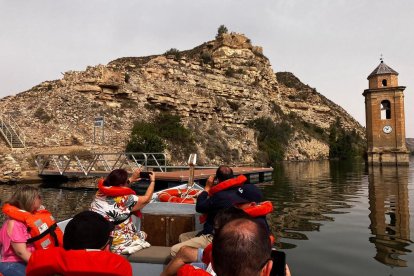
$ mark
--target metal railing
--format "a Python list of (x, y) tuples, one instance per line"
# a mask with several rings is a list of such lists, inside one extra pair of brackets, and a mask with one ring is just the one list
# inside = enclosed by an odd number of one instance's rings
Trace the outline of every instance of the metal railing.
[(3, 136), (11, 148), (15, 148), (17, 144), (19, 148), (20, 147), (25, 147), (25, 136), (23, 130), (19, 127), (18, 126), (14, 119), (9, 115), (4, 115), (0, 114), (0, 132)]
[(53, 174), (66, 175), (71, 174), (87, 176), (93, 175), (99, 172), (109, 172), (115, 169), (123, 168), (132, 170), (135, 168), (143, 167), (147, 170), (149, 169), (164, 172), (169, 168), (166, 164), (166, 155), (163, 153), (123, 153), (112, 153), (68, 154), (42, 154), (36, 155), (35, 162), (37, 166), (39, 175), (49, 175)]

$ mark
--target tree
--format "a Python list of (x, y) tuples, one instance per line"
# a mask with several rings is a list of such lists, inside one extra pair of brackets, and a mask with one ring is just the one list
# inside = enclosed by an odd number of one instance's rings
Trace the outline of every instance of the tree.
[(228, 30), (226, 26), (224, 25), (220, 25), (218, 29), (217, 36), (216, 34), (216, 39), (220, 37), (221, 36), (223, 35), (221, 34), (228, 33)]
[(331, 124), (329, 131), (330, 132), (329, 139), (329, 157), (332, 158), (347, 159), (351, 159), (357, 157), (362, 157), (365, 152), (365, 144), (363, 140), (357, 133), (355, 130), (351, 131), (346, 131), (341, 125), (340, 119), (341, 118), (337, 117), (336, 121)]

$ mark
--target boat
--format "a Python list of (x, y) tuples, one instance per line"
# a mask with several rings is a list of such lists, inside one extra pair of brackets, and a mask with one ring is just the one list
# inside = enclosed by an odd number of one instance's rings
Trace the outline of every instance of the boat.
[[(182, 233), (192, 231), (201, 230), (202, 226), (199, 219), (200, 214), (195, 211), (195, 204), (187, 204), (167, 202), (162, 202), (158, 199), (160, 194), (176, 189), (186, 189), (189, 187), (186, 183), (173, 188), (168, 188), (154, 193), (151, 202), (141, 210), (143, 216), (141, 220), (133, 216), (133, 219), (138, 229), (145, 231), (148, 235), (147, 241), (152, 245), (148, 248), (146, 248), (127, 256), (127, 258), (132, 267), (133, 275), (160, 275), (166, 265), (171, 260), (170, 250), (171, 246), (178, 243), (178, 236)], [(67, 219), (58, 223), (58, 226), (64, 231), (67, 224), (71, 219)], [(200, 191), (204, 189), (197, 184), (192, 184), (191, 189)]]

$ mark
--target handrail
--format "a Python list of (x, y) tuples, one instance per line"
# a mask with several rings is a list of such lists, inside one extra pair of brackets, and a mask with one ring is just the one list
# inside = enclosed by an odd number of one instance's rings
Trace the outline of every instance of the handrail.
[[(73, 174), (83, 175), (85, 176), (92, 175), (95, 171), (104, 172), (111, 172), (113, 169), (122, 168), (126, 166), (132, 169), (139, 167), (145, 167), (146, 170), (150, 169), (162, 171), (167, 171), (166, 156), (164, 153), (144, 153), (132, 152), (122, 153), (117, 153), (102, 153), (80, 154), (42, 154), (36, 155), (35, 162), (37, 166), (39, 175), (46, 174), (50, 174), (50, 171), (54, 171), (58, 174), (62, 175)], [(153, 161), (155, 165), (149, 163), (149, 161)]]
[(9, 115), (8, 117), (9, 119), (9, 123), (11, 127), (15, 132), (17, 135), (19, 139), (25, 148), (25, 136), (23, 131), (18, 125), (14, 119)]
[[(13, 148), (12, 141), (12, 134), (3, 120), (2, 115), (0, 115), (0, 122), (1, 124), (0, 131), (5, 138), (6, 142), (8, 143), (11, 148)], [(6, 132), (2, 131), (5, 130)], [(9, 134), (10, 138), (8, 136)]]
[(22, 145), (24, 147), (26, 147), (25, 142), (25, 138), (26, 140), (24, 133), (20, 127), (19, 127), (15, 121), (10, 115), (6, 116), (2, 114), (0, 114), (0, 122), (1, 124), (0, 131), (6, 139), (7, 142), (12, 149), (13, 147), (13, 137), (15, 136)]

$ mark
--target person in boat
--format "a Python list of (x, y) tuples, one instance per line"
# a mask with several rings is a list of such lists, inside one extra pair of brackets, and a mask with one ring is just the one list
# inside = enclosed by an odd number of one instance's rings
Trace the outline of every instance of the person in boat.
[[(257, 276), (269, 276), (273, 265), (271, 254), (272, 248), (265, 227), (251, 218), (242, 218), (233, 220), (225, 225), (216, 233), (212, 246), (212, 267), (213, 271), (208, 272), (188, 264), (181, 267), (178, 271), (177, 276), (198, 275), (240, 276), (248, 275)], [(287, 265), (285, 272), (287, 276), (291, 275)]]
[(63, 241), (63, 248), (53, 248), (34, 252), (29, 260), (26, 272), (28, 276), (70, 275), (81, 275), (132, 276), (132, 268), (129, 262), (123, 257), (109, 251), (112, 240), (111, 233), (114, 229), (114, 225), (96, 212), (88, 211), (84, 211), (74, 216), (72, 220), (66, 225)]
[[(254, 201), (260, 201), (261, 197), (260, 191), (254, 185), (248, 184), (252, 186), (249, 192), (245, 191), (244, 195), (253, 197), (249, 201), (239, 195), (244, 191), (243, 185), (247, 179), (244, 175), (241, 175), (234, 177), (232, 169), (228, 166), (222, 165), (217, 169), (215, 177), (214, 174), (208, 178), (203, 192), (198, 195), (196, 205), (196, 212), (203, 213), (206, 218), (201, 232), (195, 231), (181, 234), (179, 237), (179, 243), (171, 247), (171, 255), (174, 257), (178, 251), (182, 246), (188, 246), (196, 248), (204, 248), (211, 243), (213, 238), (214, 220), (215, 216), (220, 210), (234, 206), (238, 204), (248, 203)], [(217, 180), (217, 184), (213, 183)]]
[[(259, 189), (252, 184), (246, 184), (242, 186), (242, 188), (237, 190), (236, 194), (240, 197), (244, 198), (247, 203), (241, 203), (229, 208), (223, 209), (219, 211), (215, 218), (213, 234), (226, 223), (234, 219), (241, 218), (251, 218), (265, 228), (271, 244), (273, 244), (275, 240), (271, 232), (267, 222), (266, 215), (271, 213), (273, 210), (273, 205), (270, 201), (261, 202), (262, 196)], [(197, 266), (204, 269), (208, 269), (208, 266), (211, 261), (211, 255), (212, 245), (211, 243), (205, 248), (195, 248), (187, 246), (181, 247), (175, 256), (166, 267), (162, 275), (162, 276), (175, 275), (181, 266), (186, 263), (197, 263)], [(235, 201), (240, 202), (243, 200), (232, 200)]]
[(111, 249), (113, 253), (122, 254), (131, 254), (137, 251), (150, 246), (145, 240), (147, 235), (143, 231), (139, 231), (133, 222), (131, 215), (134, 214), (140, 217), (140, 210), (151, 201), (154, 190), (155, 180), (155, 172), (149, 173), (150, 183), (144, 195), (138, 197), (130, 187), (130, 183), (140, 180), (140, 169), (136, 169), (129, 179), (128, 174), (126, 170), (122, 169), (115, 169), (104, 180), (100, 180), (98, 184), (98, 190), (91, 205), (90, 210), (98, 213), (114, 224), (115, 228), (113, 232), (113, 241)]
[[(211, 256), (204, 257), (204, 249), (187, 246), (182, 246), (179, 250), (176, 255), (168, 264), (160, 276), (171, 276), (176, 275), (179, 269), (184, 265), (190, 263), (194, 266), (196, 266), (205, 270), (210, 271), (211, 267), (208, 266), (210, 262)], [(215, 218), (214, 227), (214, 233), (216, 232), (227, 223), (233, 220), (243, 218), (249, 218), (250, 216), (242, 210), (238, 208), (234, 207), (230, 207), (219, 211)]]
[(16, 276), (25, 275), (26, 265), (30, 257), (35, 250), (48, 248), (62, 245), (62, 232), (57, 226), (56, 222), (51, 214), (43, 207), (40, 193), (38, 188), (32, 186), (25, 185), (17, 187), (15, 192), (3, 206), (2, 210), (7, 218), (0, 230), (0, 241), (1, 255), (0, 272), (5, 276), (11, 275)]

